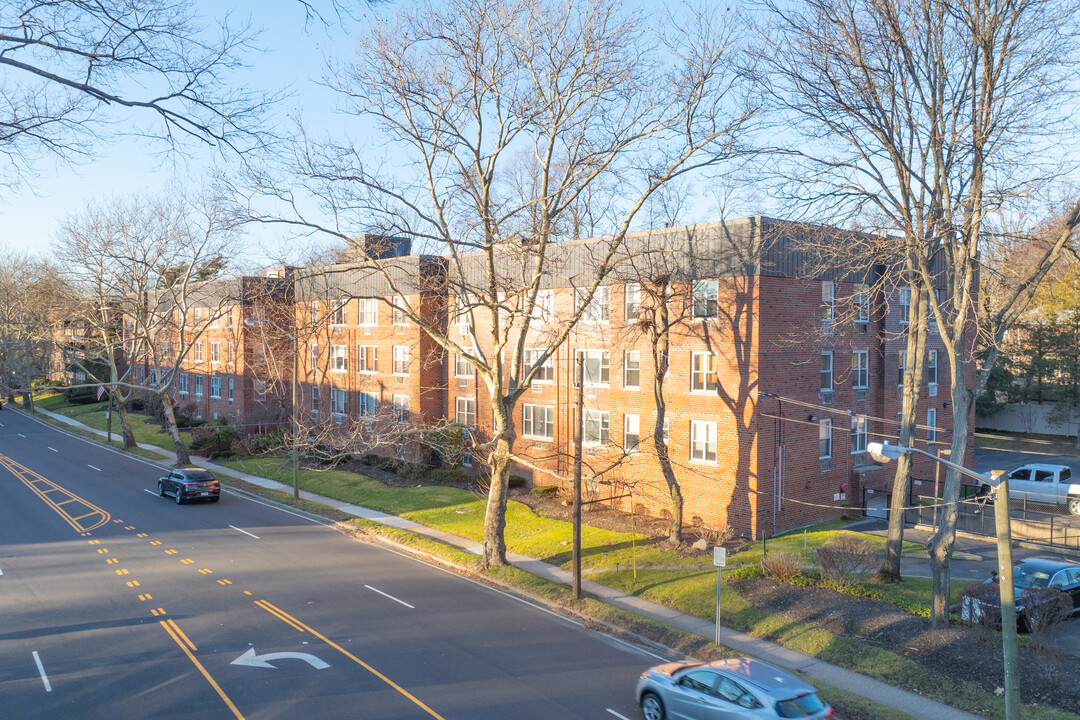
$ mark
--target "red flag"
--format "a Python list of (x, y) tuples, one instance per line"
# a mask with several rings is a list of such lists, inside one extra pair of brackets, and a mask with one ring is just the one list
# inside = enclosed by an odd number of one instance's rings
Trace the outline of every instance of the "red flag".
[(97, 400), (99, 400), (100, 401), (102, 397), (105, 392), (105, 390), (103, 386), (99, 385), (99, 387), (97, 393)]

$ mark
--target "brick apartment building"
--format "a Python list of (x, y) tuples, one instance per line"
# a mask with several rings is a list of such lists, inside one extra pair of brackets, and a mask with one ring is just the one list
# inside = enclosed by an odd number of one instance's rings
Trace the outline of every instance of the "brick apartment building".
[[(277, 381), (279, 363), (287, 363), (290, 355), (290, 321), (293, 310), (293, 281), (286, 272), (272, 276), (247, 276), (201, 282), (186, 295), (184, 307), (177, 307), (163, 296), (158, 313), (169, 320), (155, 327), (154, 350), (164, 371), (175, 367), (172, 395), (178, 412), (197, 419), (227, 421), (246, 434), (279, 427), (285, 422), (289, 400), (288, 386)], [(154, 363), (148, 351), (134, 361), (133, 373), (138, 384), (154, 372)]]
[[(585, 475), (621, 459), (592, 486), (592, 496), (647, 515), (666, 516), (671, 501), (652, 442), (657, 430), (652, 340), (658, 288), (669, 287), (670, 353), (665, 389), (666, 421), (660, 429), (684, 500), (684, 522), (759, 536), (854, 512), (885, 516), (894, 470), (874, 464), (865, 452), (867, 441), (896, 438), (905, 341), (906, 292), (888, 285), (884, 267), (869, 268), (864, 276), (839, 272), (811, 275), (805, 235), (822, 230), (757, 216), (741, 220), (636, 233), (627, 236), (617, 268), (599, 288), (578, 325), (550, 357), (516, 407), (516, 454), (529, 462), (514, 471), (540, 486), (572, 472), (574, 429), (580, 415)], [(490, 358), (491, 339), (483, 312), (464, 313), (453, 288), (461, 286), (446, 258), (409, 254), (407, 242), (380, 260), (387, 275), (372, 266), (346, 263), (295, 284), (295, 319), (300, 350), (300, 407), (325, 425), (348, 425), (387, 407), (417, 423), (447, 423), (473, 428), (472, 438), (486, 438), (493, 418), (489, 390), (464, 359), (445, 351), (394, 305), (408, 307), (465, 349), (475, 344)], [(581, 303), (580, 293), (594, 275), (599, 239), (558, 243), (558, 271), (545, 276), (537, 314), (527, 322), (524, 361), (530, 368), (553, 334)], [(931, 335), (916, 444), (933, 450), (948, 447), (952, 426), (944, 345)], [(251, 383), (239, 364), (226, 376), (204, 356), (190, 359), (187, 393), (195, 376)], [(926, 458), (915, 458), (911, 495), (932, 489), (937, 465)], [(204, 390), (202, 416), (224, 416), (228, 407)], [(508, 267), (507, 299), (499, 311), (513, 316), (514, 268)], [(456, 266), (464, 275), (481, 270), (481, 256)], [(583, 369), (582, 409), (576, 408), (578, 355)], [(482, 473), (482, 460), (465, 454), (464, 462)], [(844, 242), (844, 234), (830, 230), (832, 242)]]

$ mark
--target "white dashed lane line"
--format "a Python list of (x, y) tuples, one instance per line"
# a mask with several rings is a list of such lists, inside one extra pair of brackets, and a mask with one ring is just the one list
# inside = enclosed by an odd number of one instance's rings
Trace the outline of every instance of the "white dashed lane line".
[(101, 469), (95, 466), (88, 464), (89, 465), (87, 466), (96, 471), (101, 472)]
[(249, 536), (255, 539), (260, 539), (259, 537), (249, 532), (235, 526), (229, 525), (230, 528)]
[(401, 604), (411, 609), (415, 609), (414, 606), (406, 602), (384, 592), (373, 587), (369, 585), (365, 585), (364, 587), (377, 593), (385, 597)]
[(52, 690), (48, 677), (44, 669), (43, 664), (40, 658), (38, 651), (33, 651), (32, 653), (44, 686), (46, 692), (51, 692)]
[(48, 449), (53, 452), (57, 452), (59, 451), (50, 446), (47, 446), (47, 450)]

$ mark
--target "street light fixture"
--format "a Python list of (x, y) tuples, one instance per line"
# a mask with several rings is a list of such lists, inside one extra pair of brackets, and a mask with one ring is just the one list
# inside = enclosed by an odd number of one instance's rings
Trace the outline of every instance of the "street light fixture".
[(244, 323), (249, 326), (253, 326), (264, 323), (271, 325), (280, 332), (290, 335), (291, 340), (292, 358), (291, 416), (292, 434), (291, 452), (293, 477), (293, 494), (295, 500), (299, 501), (298, 454), (299, 437), (298, 398), (298, 331), (295, 322), (291, 332), (287, 331), (274, 322), (265, 318), (247, 318)]
[(1012, 557), (1007, 474), (1000, 470), (992, 470), (989, 475), (978, 473), (963, 466), (918, 448), (873, 442), (867, 444), (867, 451), (875, 461), (886, 463), (910, 452), (925, 456), (995, 489), (995, 519), (999, 568), (998, 572), (1000, 595), (1004, 673), (1004, 691), (1006, 720), (1019, 720), (1019, 700), (1017, 650), (1017, 625)]

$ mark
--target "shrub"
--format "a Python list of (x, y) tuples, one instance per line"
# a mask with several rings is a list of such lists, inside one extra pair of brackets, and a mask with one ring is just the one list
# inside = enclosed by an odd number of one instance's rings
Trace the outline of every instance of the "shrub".
[[(73, 404), (90, 404), (98, 402), (97, 393), (97, 387), (76, 387), (74, 388), (66, 388), (63, 392), (66, 402)], [(102, 399), (108, 398), (108, 393), (102, 394)]]
[(436, 482), (448, 484), (458, 484), (463, 483), (465, 479), (465, 475), (462, 468), (437, 468), (430, 472), (431, 479)]
[(1056, 589), (1047, 587), (1024, 588), (1019, 601), (1023, 607), (1026, 626), (1036, 647), (1043, 648), (1049, 647), (1057, 626), (1071, 619), (1073, 608), (1071, 595)]
[(979, 640), (986, 644), (993, 644), (997, 642), (998, 633), (1002, 624), (1000, 601), (1000, 588), (997, 582), (976, 583), (963, 591), (960, 596), (960, 603), (961, 619), (969, 623), (977, 630), (976, 635)]
[(783, 582), (789, 582), (802, 572), (803, 562), (802, 556), (796, 553), (784, 552), (770, 554), (761, 561), (761, 565), (764, 575)]
[(527, 483), (526, 479), (522, 476), (510, 474), (508, 478), (508, 488), (523, 488)]
[(763, 571), (760, 564), (754, 563), (733, 568), (729, 570), (725, 570), (724, 575), (730, 580), (740, 580), (763, 577)]
[(553, 496), (557, 495), (559, 491), (559, 487), (555, 485), (550, 485), (546, 486), (538, 486), (531, 489), (531, 494), (538, 496), (545, 496), (549, 495)]
[(818, 564), (822, 574), (830, 583), (842, 588), (849, 587), (863, 580), (876, 569), (879, 559), (877, 549), (865, 538), (849, 533), (842, 533), (832, 537), (816, 550)]

